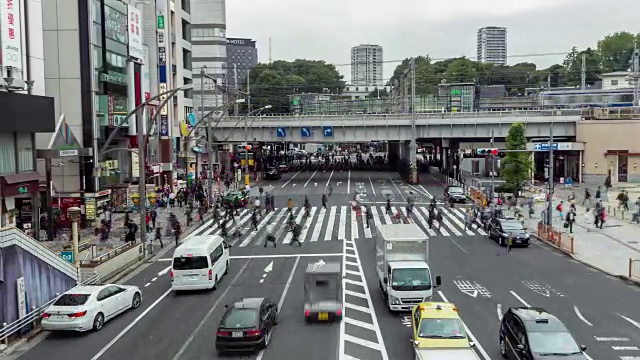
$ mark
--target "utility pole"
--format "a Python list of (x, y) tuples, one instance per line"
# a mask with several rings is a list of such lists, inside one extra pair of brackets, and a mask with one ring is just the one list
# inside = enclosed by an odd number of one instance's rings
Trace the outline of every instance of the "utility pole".
[[(244, 133), (245, 142), (244, 146), (245, 158), (244, 175), (245, 181), (245, 185), (248, 185), (250, 183), (249, 178), (249, 165), (248, 142), (248, 119), (250, 112), (247, 112), (247, 115), (245, 116)], [(235, 95), (236, 101), (239, 97), (239, 91), (237, 77), (237, 67), (234, 63), (234, 73)], [(238, 115), (238, 105), (237, 100), (234, 106), (235, 108), (234, 110), (237, 117)]]
[[(491, 190), (489, 203), (493, 203), (495, 190), (495, 165), (496, 161), (495, 158), (495, 154), (494, 156), (492, 152), (491, 157), (492, 162), (491, 169)], [(495, 148), (495, 145), (494, 130), (492, 130), (491, 135), (491, 149)]]
[(410, 145), (410, 175), (412, 183), (417, 183), (417, 146), (416, 139), (417, 135), (416, 130), (416, 115), (415, 102), (416, 82), (415, 63), (415, 59), (412, 57), (410, 66), (411, 86), (411, 97), (410, 108), (412, 116), (411, 119), (411, 127), (412, 135)]
[(635, 42), (633, 55), (632, 60), (632, 78), (634, 89), (634, 97), (633, 106), (640, 106), (640, 51), (637, 46)]
[(586, 90), (586, 54), (583, 53), (581, 57), (581, 89), (582, 91)]
[[(206, 65), (203, 65), (201, 68), (200, 76), (201, 74), (200, 83), (200, 96), (201, 104), (199, 116), (201, 118), (205, 115), (204, 96), (204, 84), (206, 77)], [(210, 135), (209, 126), (210, 124), (208, 116), (206, 121), (207, 131), (207, 147), (210, 147)], [(197, 182), (199, 170), (198, 157), (196, 153), (196, 172), (194, 178)], [(189, 154), (189, 144), (186, 144), (187, 149), (187, 154)], [(213, 163), (209, 162), (209, 167), (211, 167)], [(210, 153), (209, 149), (206, 150)]]
[[(237, 77), (237, 65), (235, 64), (233, 64), (234, 74), (234, 91), (236, 100), (237, 100), (239, 95)], [(239, 111), (238, 104), (236, 101), (234, 104), (234, 116), (238, 116), (239, 115)]]
[(553, 214), (554, 206), (553, 208), (554, 185), (554, 145), (553, 126), (553, 121), (550, 125), (549, 146), (549, 168), (548, 173), (549, 177), (548, 181), (549, 187), (548, 193), (549, 199), (548, 198), (547, 217), (547, 225), (552, 226)]
[(250, 72), (251, 71), (247, 72), (247, 113), (250, 113), (251, 111), (251, 95), (250, 76)]

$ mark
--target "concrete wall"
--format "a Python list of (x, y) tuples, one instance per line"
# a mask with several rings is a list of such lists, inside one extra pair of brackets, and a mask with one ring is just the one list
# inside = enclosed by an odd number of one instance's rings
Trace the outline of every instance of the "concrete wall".
[[(130, 249), (112, 258), (97, 266), (93, 267), (94, 272), (98, 275), (100, 279), (106, 279), (116, 274), (123, 269), (137, 261), (142, 255), (142, 245), (138, 244)], [(87, 272), (88, 267), (83, 267), (81, 271), (82, 274), (88, 273)]]
[[(589, 120), (576, 123), (576, 142), (585, 142), (585, 147), (583, 161), (585, 165), (583, 169), (583, 179), (586, 184), (602, 185), (609, 171), (612, 170), (612, 184), (617, 183), (618, 166), (619, 156), (604, 156), (608, 150), (626, 150), (630, 153), (640, 154), (640, 143), (637, 136), (640, 132), (640, 120)], [(636, 155), (627, 156), (628, 166), (628, 182), (640, 182), (640, 156)]]

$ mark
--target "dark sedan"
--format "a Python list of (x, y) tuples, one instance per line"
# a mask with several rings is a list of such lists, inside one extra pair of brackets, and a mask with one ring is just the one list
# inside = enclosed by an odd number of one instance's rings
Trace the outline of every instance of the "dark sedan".
[(450, 203), (462, 203), (462, 204), (466, 203), (467, 198), (462, 188), (457, 186), (447, 186), (444, 191), (444, 195), (446, 200)]
[(281, 179), (282, 175), (281, 171), (276, 167), (268, 167), (265, 173), (265, 180), (276, 180)]
[(243, 298), (230, 305), (225, 305), (225, 312), (221, 320), (216, 333), (216, 338), (215, 345), (219, 354), (227, 352), (256, 352), (267, 347), (270, 342), (274, 326), (277, 325), (278, 311), (278, 306), (265, 298)]
[(512, 237), (512, 246), (521, 246), (528, 247), (530, 244), (530, 236), (521, 222), (516, 219), (508, 218), (492, 218), (489, 223), (489, 231), (488, 235), (490, 239), (494, 239), (501, 246), (506, 246), (509, 237)]

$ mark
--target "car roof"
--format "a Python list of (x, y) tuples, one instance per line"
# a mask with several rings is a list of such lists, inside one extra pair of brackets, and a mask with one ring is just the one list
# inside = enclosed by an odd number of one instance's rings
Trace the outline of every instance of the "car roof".
[(511, 312), (522, 320), (528, 331), (542, 332), (559, 331), (568, 331), (565, 325), (554, 315), (550, 313), (543, 308), (533, 307), (517, 307), (515, 308), (510, 308)]
[(107, 287), (113, 284), (104, 284), (102, 285), (83, 285), (77, 286), (71, 289), (64, 293), (65, 294), (95, 294), (97, 293), (106, 287)]
[(234, 302), (232, 308), (239, 309), (254, 309), (259, 308), (262, 303), (265, 299), (263, 298), (242, 298)]
[(457, 307), (453, 303), (445, 302), (423, 302), (418, 305), (422, 311), (421, 314), (421, 318), (440, 319), (455, 318), (459, 318)]

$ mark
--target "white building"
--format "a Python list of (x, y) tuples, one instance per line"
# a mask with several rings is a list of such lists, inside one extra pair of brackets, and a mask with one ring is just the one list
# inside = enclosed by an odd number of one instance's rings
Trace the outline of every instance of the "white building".
[[(390, 93), (390, 86), (377, 86), (361, 85), (347, 84), (344, 88), (342, 95), (349, 96), (352, 100), (365, 99), (368, 95), (377, 90), (384, 91), (388, 94)], [(376, 98), (376, 95), (371, 97)]]
[(351, 75), (352, 79), (351, 83), (354, 85), (375, 86), (383, 86), (384, 81), (383, 76), (383, 50), (382, 46), (376, 45), (364, 44), (362, 45), (351, 47)]
[(600, 76), (602, 80), (602, 90), (619, 89), (628, 89), (634, 86), (630, 85), (630, 77), (631, 73), (626, 71), (620, 71), (616, 72), (601, 74)]
[(477, 35), (477, 61), (486, 63), (490, 63), (498, 65), (507, 65), (507, 29), (503, 27), (489, 26), (487, 27), (479, 28)]

